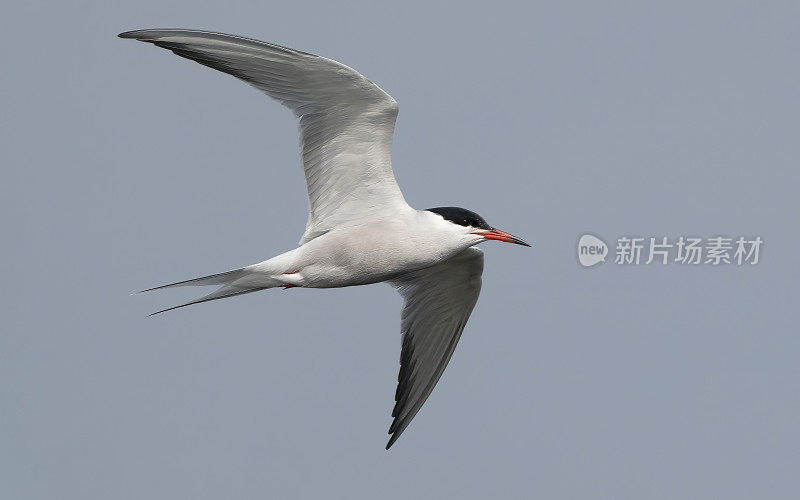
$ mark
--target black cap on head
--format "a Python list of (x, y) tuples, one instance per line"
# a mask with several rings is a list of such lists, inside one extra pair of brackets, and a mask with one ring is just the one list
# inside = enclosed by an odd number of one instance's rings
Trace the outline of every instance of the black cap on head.
[(426, 209), (441, 216), (445, 219), (461, 226), (471, 226), (479, 229), (490, 230), (494, 229), (480, 216), (476, 213), (466, 209), (458, 207), (438, 207)]

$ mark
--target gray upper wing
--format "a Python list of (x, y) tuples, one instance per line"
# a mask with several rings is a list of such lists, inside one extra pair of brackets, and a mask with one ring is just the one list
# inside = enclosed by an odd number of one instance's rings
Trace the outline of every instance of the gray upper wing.
[(396, 402), (392, 414), (394, 420), (389, 430), (392, 435), (387, 445), (387, 450), (396, 441), (423, 405), (441, 376), (451, 357), (480, 293), (483, 264), (483, 253), (479, 248), (471, 247), (449, 260), (434, 266), (408, 274), (391, 282), (405, 299), (401, 317), (402, 345), (400, 370), (395, 398)]
[(391, 166), (391, 145), (398, 108), (394, 99), (355, 70), (333, 60), (273, 44), (236, 36), (195, 30), (159, 29), (126, 32), (118, 36), (148, 42), (170, 50), (180, 56), (232, 75), (252, 85), (292, 110), (300, 120), (301, 149), (310, 209), (306, 230), (301, 242), (305, 242), (338, 226), (353, 225), (391, 215), (408, 208), (397, 184)]

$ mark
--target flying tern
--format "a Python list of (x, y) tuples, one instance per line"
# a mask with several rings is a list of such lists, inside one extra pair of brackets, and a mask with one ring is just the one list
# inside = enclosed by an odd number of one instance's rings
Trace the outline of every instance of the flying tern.
[(219, 33), (178, 29), (158, 29), (123, 32), (118, 36), (148, 42), (245, 81), (292, 110), (299, 119), (302, 159), (310, 208), (306, 229), (298, 247), (262, 262), (226, 272), (152, 288), (146, 291), (182, 286), (217, 285), (217, 290), (200, 298), (153, 314), (194, 304), (279, 287), (333, 288), (387, 282), (396, 288), (404, 299), (401, 317), (402, 346), (399, 375), (387, 449), (398, 439), (431, 393), (449, 361), (480, 293), (484, 253), (474, 245), (490, 239), (530, 246), (517, 237), (489, 225), (480, 215), (459, 207), (445, 207), (417, 210), (407, 205), (395, 179), (389, 157), (398, 108), (394, 98), (353, 69), (331, 59), (261, 41)]

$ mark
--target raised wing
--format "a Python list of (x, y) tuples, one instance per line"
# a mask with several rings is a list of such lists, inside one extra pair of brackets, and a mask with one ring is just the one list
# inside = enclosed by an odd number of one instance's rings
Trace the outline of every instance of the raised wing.
[(413, 273), (391, 282), (398, 290), (405, 300), (402, 312), (401, 328), (403, 337), (401, 356), (401, 364), (395, 398), (396, 402), (392, 414), (394, 420), (389, 430), (392, 435), (387, 445), (387, 450), (396, 441), (423, 405), (441, 376), (451, 357), (480, 293), (483, 264), (483, 253), (479, 248), (471, 247), (445, 262)]
[(310, 206), (309, 220), (301, 244), (338, 226), (353, 225), (391, 215), (408, 208), (392, 172), (390, 157), (392, 140), (398, 108), (394, 99), (355, 70), (333, 60), (265, 42), (224, 34), (192, 30), (161, 29), (126, 32), (118, 35), (123, 38), (132, 38), (172, 50), (175, 54), (232, 75), (250, 84), (291, 109), (300, 119), (301, 149)]

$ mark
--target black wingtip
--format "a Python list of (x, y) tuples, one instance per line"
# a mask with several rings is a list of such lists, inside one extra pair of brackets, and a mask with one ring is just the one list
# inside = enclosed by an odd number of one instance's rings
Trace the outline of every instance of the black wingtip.
[(391, 431), (388, 433), (392, 435), (391, 436), (385, 448), (387, 450), (389, 450), (397, 440), (400, 436), (402, 433), (402, 431), (398, 432), (389, 430)]
[(136, 39), (142, 41), (152, 41), (157, 32), (164, 30), (154, 29), (141, 29), (139, 30), (133, 30), (120, 33), (117, 35), (119, 38), (130, 39)]

